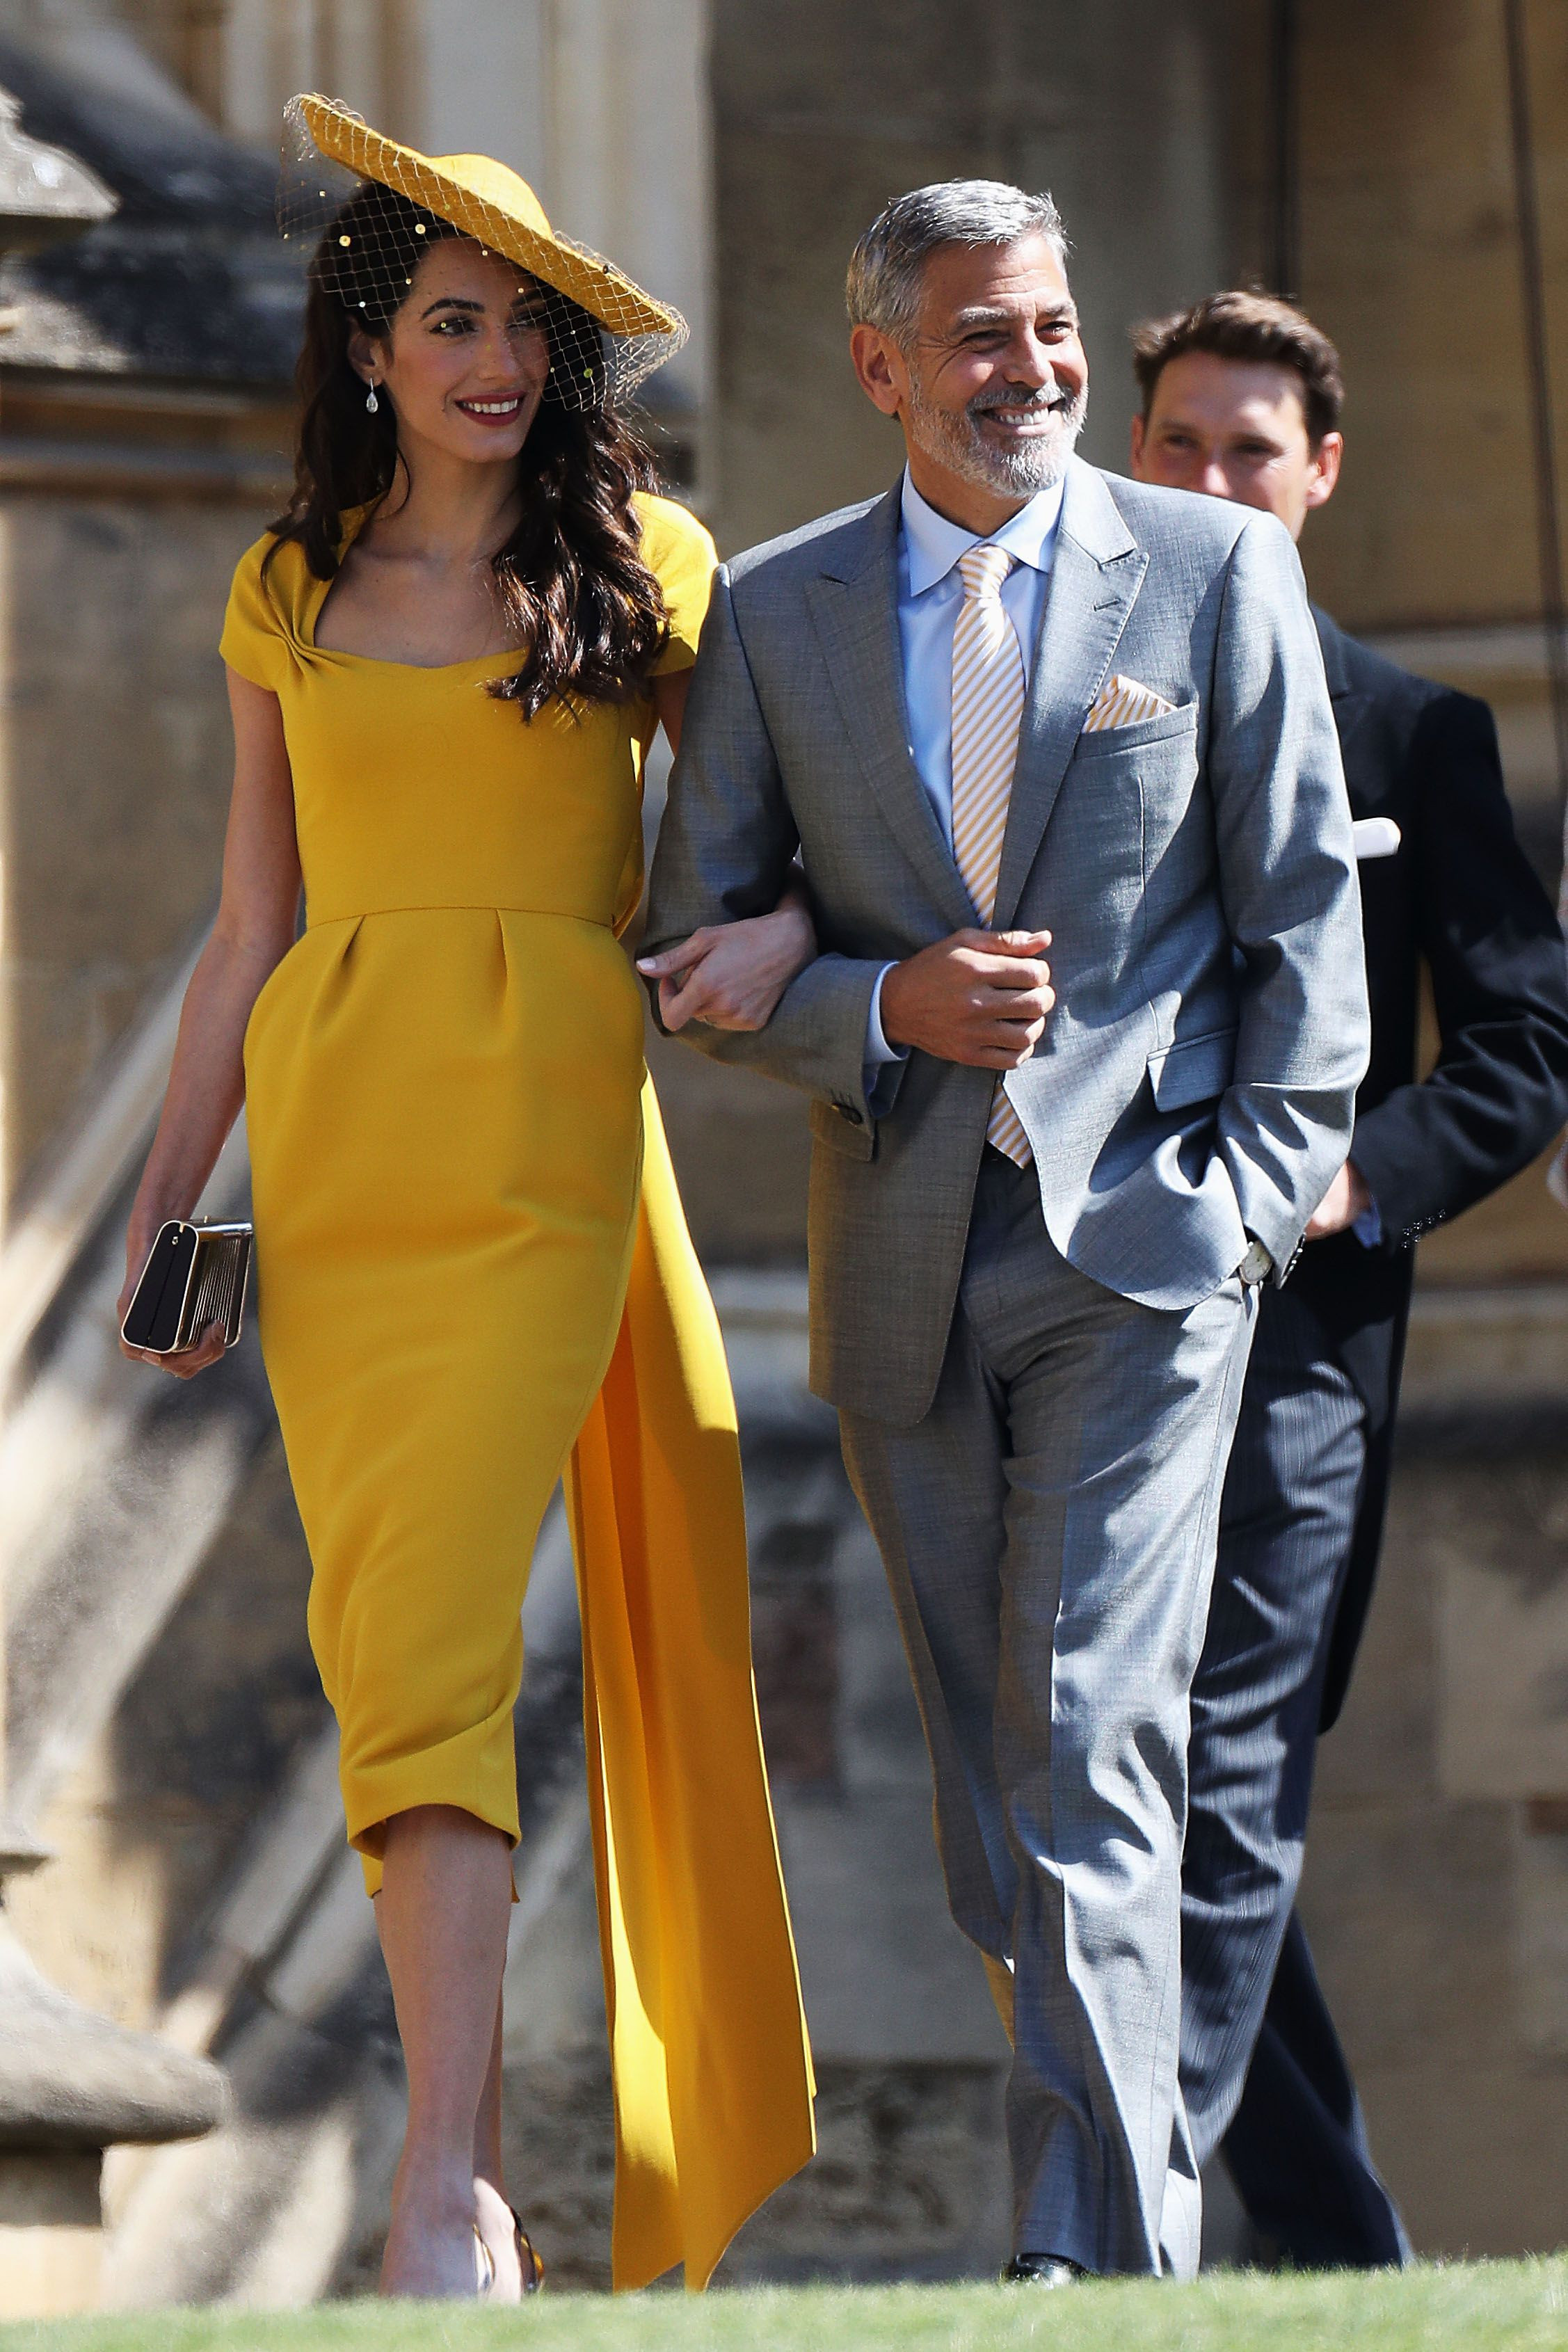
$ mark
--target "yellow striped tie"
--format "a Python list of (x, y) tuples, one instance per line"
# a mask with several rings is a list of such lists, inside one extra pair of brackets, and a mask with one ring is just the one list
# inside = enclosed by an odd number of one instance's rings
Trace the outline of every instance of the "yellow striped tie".
[[(998, 593), (1015, 561), (1005, 550), (984, 542), (969, 549), (958, 561), (965, 593), (955, 625), (952, 661), (952, 826), (955, 860), (983, 926), (989, 926), (993, 918), (1018, 737), (1026, 699), (1025, 667), (1017, 634)], [(995, 1087), (986, 1133), (988, 1141), (1022, 1168), (1029, 1167), (1033, 1156), (1024, 1129), (999, 1078)]]

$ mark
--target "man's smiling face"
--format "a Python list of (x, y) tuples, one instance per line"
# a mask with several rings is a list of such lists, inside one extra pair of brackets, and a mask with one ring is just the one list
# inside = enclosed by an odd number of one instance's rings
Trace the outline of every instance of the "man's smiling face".
[(1315, 446), (1309, 437), (1302, 381), (1293, 369), (1279, 362), (1238, 361), (1203, 352), (1188, 352), (1172, 359), (1160, 370), (1147, 417), (1135, 417), (1132, 426), (1132, 471), (1137, 478), (1244, 503), (1275, 514), (1297, 538), (1310, 510), (1326, 501), (1337, 480), (1342, 445), (1339, 432), (1327, 433)]
[(1084, 423), (1089, 369), (1072, 298), (1059, 254), (1047, 236), (1033, 234), (1012, 243), (977, 247), (949, 243), (932, 252), (922, 272), (920, 308), (912, 331), (902, 342), (869, 326), (856, 329), (853, 348), (862, 383), (879, 408), (901, 420), (919, 488), (923, 457), (927, 468), (1016, 507), (1059, 478)]

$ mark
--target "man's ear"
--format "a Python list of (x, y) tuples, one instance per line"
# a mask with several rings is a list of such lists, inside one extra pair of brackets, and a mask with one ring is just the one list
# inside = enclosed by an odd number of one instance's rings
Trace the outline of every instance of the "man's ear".
[(1313, 474), (1306, 491), (1306, 504), (1309, 510), (1321, 507), (1331, 497), (1339, 478), (1343, 455), (1343, 437), (1339, 432), (1332, 432), (1325, 435), (1312, 455)]
[(886, 415), (899, 415), (907, 389), (907, 369), (896, 346), (880, 330), (860, 323), (851, 331), (850, 352), (857, 376), (868, 399)]
[(1145, 419), (1141, 412), (1133, 415), (1131, 425), (1131, 463), (1133, 478), (1140, 478), (1145, 437)]

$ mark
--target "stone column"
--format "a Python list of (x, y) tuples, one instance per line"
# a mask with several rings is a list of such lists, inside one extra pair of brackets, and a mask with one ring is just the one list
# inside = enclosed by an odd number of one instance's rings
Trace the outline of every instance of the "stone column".
[[(47, 1851), (5, 1814), (0, 1766), (0, 2321), (91, 2310), (98, 2304), (102, 2236), (100, 2179), (104, 2147), (121, 2142), (161, 2142), (209, 2131), (224, 2111), (226, 2086), (219, 2069), (84, 2009), (44, 1979), (17, 1941), (3, 1911), (5, 1881), (47, 1861)], [(21, 133), (16, 99), (0, 89), (0, 251), (26, 250), (80, 229), (114, 211), (116, 199), (77, 158)]]
[[(100, 2180), (105, 2147), (123, 2143), (156, 2143), (200, 2136), (220, 2120), (227, 2100), (224, 2077), (216, 2066), (87, 2011), (47, 1981), (29, 1960), (0, 1911), (0, 2320), (48, 2316), (94, 2310), (99, 2303), (103, 2234)], [(0, 1878), (47, 1858), (36, 1845), (10, 1836), (0, 1857)]]

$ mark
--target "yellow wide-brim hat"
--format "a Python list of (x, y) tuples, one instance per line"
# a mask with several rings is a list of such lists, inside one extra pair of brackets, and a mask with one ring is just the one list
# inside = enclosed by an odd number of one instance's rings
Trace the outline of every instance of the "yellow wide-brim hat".
[(301, 121), (320, 154), (362, 179), (369, 179), (399, 194), (579, 304), (616, 338), (648, 336), (662, 339), (667, 358), (687, 340), (688, 328), (680, 313), (649, 295), (605, 257), (556, 233), (531, 186), (511, 169), (488, 157), (464, 154), (431, 157), (374, 130), (352, 110), (317, 94), (294, 99), (287, 111)]

